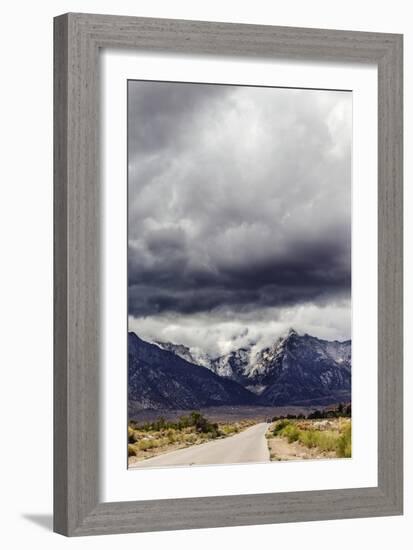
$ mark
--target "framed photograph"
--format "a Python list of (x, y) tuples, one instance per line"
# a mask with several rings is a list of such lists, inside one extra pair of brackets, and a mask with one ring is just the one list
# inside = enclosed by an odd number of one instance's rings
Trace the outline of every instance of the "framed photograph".
[(66, 13), (55, 19), (55, 214), (54, 531), (68, 536), (258, 524), (403, 514), (402, 383), (402, 35)]

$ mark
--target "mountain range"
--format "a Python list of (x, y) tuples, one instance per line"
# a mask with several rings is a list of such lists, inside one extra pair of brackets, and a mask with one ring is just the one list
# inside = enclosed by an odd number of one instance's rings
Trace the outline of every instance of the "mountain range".
[(286, 334), (276, 339), (272, 345), (256, 352), (252, 346), (243, 347), (220, 357), (211, 358), (206, 354), (196, 353), (188, 347), (167, 342), (148, 343), (130, 331), (128, 335), (128, 400), (133, 409), (194, 409), (203, 407), (224, 405), (228, 406), (245, 405), (276, 406), (299, 405), (322, 405), (351, 400), (351, 340), (342, 342), (323, 340), (307, 334), (301, 335), (291, 328)]

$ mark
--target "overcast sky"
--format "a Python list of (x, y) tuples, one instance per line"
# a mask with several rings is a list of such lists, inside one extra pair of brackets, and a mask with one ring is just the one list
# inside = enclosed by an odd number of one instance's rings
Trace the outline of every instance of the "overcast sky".
[(321, 337), (344, 340), (351, 337), (351, 136), (352, 100), (350, 92), (341, 92), (154, 82), (130, 81), (128, 86), (128, 161), (129, 183), (128, 262), (129, 328), (148, 340), (166, 340), (191, 346), (218, 355), (252, 342), (260, 346), (267, 345), (289, 327)]

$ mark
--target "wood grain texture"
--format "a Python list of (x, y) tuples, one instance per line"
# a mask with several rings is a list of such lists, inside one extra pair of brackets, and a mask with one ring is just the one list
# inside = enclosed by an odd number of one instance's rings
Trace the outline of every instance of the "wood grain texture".
[[(403, 502), (402, 393), (402, 36), (391, 34), (293, 28), (81, 14), (66, 14), (55, 19), (55, 101), (54, 189), (55, 258), (54, 407), (54, 530), (68, 536), (302, 521), (401, 514)], [(378, 487), (338, 490), (131, 502), (101, 503), (99, 497), (99, 443), (100, 253), (99, 127), (98, 112), (99, 85), (98, 56), (101, 47), (138, 48), (148, 51), (172, 51), (198, 54), (304, 59), (374, 63), (378, 65), (379, 139), (379, 229), (379, 267), (379, 365), (378, 374), (379, 402)]]
[(402, 41), (401, 36), (386, 53), (378, 65), (378, 95), (379, 99), (378, 114), (378, 304), (378, 413), (379, 417), (378, 446), (379, 461), (378, 468), (379, 485), (401, 510), (403, 497), (403, 184), (403, 66)]
[(67, 58), (67, 19), (59, 19), (55, 21), (54, 32), (54, 141), (54, 528), (59, 532), (67, 532), (67, 517), (66, 506), (68, 495), (67, 454), (67, 412), (68, 408), (67, 393), (67, 276), (67, 233), (66, 229), (67, 211), (67, 82), (68, 75)]

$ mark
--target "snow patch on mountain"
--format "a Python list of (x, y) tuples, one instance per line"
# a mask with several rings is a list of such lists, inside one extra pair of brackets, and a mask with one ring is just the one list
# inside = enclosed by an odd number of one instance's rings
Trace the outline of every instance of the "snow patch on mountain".
[(191, 363), (195, 364), (209, 368), (210, 366), (211, 359), (208, 355), (197, 348), (190, 348), (187, 346), (180, 344), (176, 344), (169, 342), (163, 342), (157, 341), (153, 343), (165, 351), (169, 351)]
[(193, 349), (183, 345), (161, 342), (155, 343), (162, 349), (172, 352), (187, 361), (207, 368), (219, 376), (239, 383), (254, 394), (263, 396), (272, 403), (284, 402), (298, 396), (303, 399), (307, 395), (318, 398), (331, 391), (335, 392), (339, 391), (350, 392), (351, 388), (351, 341), (327, 341), (307, 334), (301, 335), (291, 328), (285, 333), (276, 338), (273, 344), (260, 350), (255, 344), (240, 348), (220, 357), (212, 358), (199, 350)]

